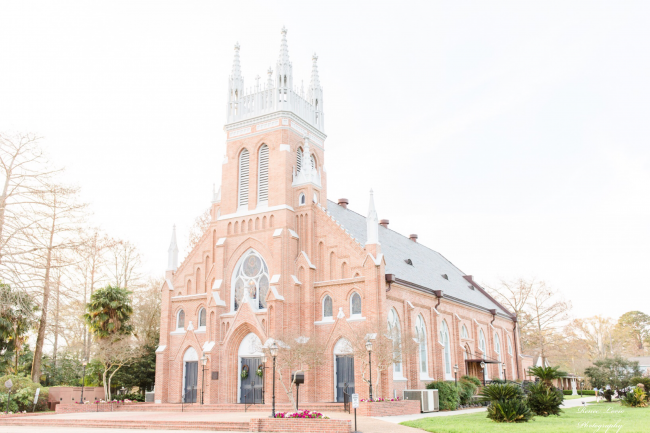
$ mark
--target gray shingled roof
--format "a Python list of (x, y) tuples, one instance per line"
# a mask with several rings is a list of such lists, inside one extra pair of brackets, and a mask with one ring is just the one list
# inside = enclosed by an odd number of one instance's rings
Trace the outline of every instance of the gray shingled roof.
[[(498, 314), (507, 316), (511, 315), (478, 290), (470, 288), (471, 284), (464, 278), (465, 274), (439, 253), (392, 230), (379, 225), (379, 239), (386, 263), (386, 274), (393, 274), (398, 278), (432, 290), (443, 290), (443, 296), (462, 303), (466, 303), (486, 309), (496, 309)], [(357, 240), (364, 245), (366, 241), (366, 217), (328, 200), (327, 205), (327, 210), (335, 220)], [(413, 262), (412, 266), (406, 263), (407, 258)], [(448, 279), (443, 278), (443, 274), (447, 275)]]

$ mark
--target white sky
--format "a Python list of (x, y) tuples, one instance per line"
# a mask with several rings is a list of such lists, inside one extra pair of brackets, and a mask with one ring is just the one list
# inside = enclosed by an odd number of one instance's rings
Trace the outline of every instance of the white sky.
[(225, 147), (225, 97), (235, 41), (240, 42), (242, 69), (248, 87), (271, 66), (275, 67), (282, 25), (286, 25), (295, 83), (309, 82), (311, 55), (317, 51), (326, 117), (329, 198), (349, 197), (351, 208), (365, 214), (370, 186), (374, 188), (379, 218), (390, 218), (392, 228), (406, 235), (411, 233), (483, 283), (521, 276), (543, 278), (573, 302), (575, 315), (605, 314), (612, 317), (636, 308), (650, 313), (650, 288), (644, 275), (650, 261), (650, 55), (650, 2), (644, 1), (447, 1), (218, 2), (214, 1), (142, 2), (37, 2), (0, 0), (0, 131), (31, 131), (41, 134), (52, 161), (67, 168), (66, 179), (82, 187), (84, 199), (92, 203), (95, 223), (113, 235), (134, 241), (146, 256), (148, 272), (163, 273), (172, 223), (178, 224), (181, 248), (193, 219), (210, 205), (212, 183), (221, 183), (221, 162)]

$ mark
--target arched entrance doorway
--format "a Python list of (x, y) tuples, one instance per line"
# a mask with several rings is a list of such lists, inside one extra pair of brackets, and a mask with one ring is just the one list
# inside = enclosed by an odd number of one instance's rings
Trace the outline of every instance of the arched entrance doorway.
[(257, 375), (258, 368), (261, 364), (261, 358), (263, 355), (262, 348), (262, 344), (258, 336), (254, 333), (250, 333), (245, 336), (240, 344), (238, 351), (238, 359), (239, 363), (238, 374), (238, 379), (239, 383), (238, 390), (238, 402), (248, 404), (263, 404), (264, 391), (264, 378)]
[(182, 401), (185, 403), (195, 403), (197, 395), (198, 365), (198, 355), (196, 351), (192, 346), (186, 350), (183, 359), (183, 376)]
[(355, 393), (354, 363), (353, 350), (351, 345), (347, 339), (341, 337), (336, 344), (333, 351), (334, 357), (334, 397), (336, 402), (344, 402), (343, 392), (347, 389), (347, 393), (351, 394)]

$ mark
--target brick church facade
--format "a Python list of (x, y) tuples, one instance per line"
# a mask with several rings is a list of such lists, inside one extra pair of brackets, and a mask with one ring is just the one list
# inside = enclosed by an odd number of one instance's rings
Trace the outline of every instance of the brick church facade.
[[(325, 354), (323, 364), (305, 374), (300, 401), (329, 402), (340, 400), (342, 382), (354, 387), (363, 399), (369, 394), (362, 377), (362, 360), (352, 354), (350, 337), (386, 325), (387, 335), (365, 334), (372, 338), (392, 338), (399, 353), (400, 341), (414, 341), (415, 349), (407, 352), (381, 374), (379, 392), (385, 397), (399, 395), (406, 389), (422, 389), (431, 380), (454, 380), (454, 375), (472, 374), (483, 379), (524, 377), (516, 319), (473, 280), (438, 253), (417, 242), (417, 235), (406, 237), (389, 229), (387, 220), (379, 221), (371, 193), (366, 217), (347, 208), (347, 200), (327, 201), (326, 141), (322, 91), (315, 54), (308, 91), (295, 88), (284, 28), (275, 74), (269, 69), (267, 80), (245, 90), (236, 44), (227, 102), (226, 151), (223, 161), (222, 187), (213, 196), (209, 228), (180, 265), (174, 232), (169, 250), (168, 268), (162, 288), (162, 312), (160, 344), (156, 352), (156, 403), (193, 402), (202, 398), (206, 404), (241, 403), (252, 397), (270, 402), (271, 373), (258, 377), (254, 372), (261, 361), (261, 347), (288, 334), (309, 336), (321, 343)], [(278, 402), (288, 399), (276, 383)], [(242, 368), (251, 373), (242, 379)]]

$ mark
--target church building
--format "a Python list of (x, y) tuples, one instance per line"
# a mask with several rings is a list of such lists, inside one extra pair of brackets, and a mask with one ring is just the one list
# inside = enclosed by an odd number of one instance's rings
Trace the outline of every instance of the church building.
[[(283, 28), (277, 64), (264, 81), (245, 88), (240, 66), (240, 45), (235, 45), (234, 59), (228, 85), (225, 155), (222, 164), (222, 187), (213, 195), (209, 227), (187, 257), (179, 265), (175, 229), (169, 250), (168, 265), (162, 290), (161, 342), (156, 352), (156, 403), (202, 402), (206, 404), (271, 403), (271, 361), (267, 358), (263, 375), (254, 374), (264, 361), (263, 347), (288, 335), (314, 338), (323, 348), (322, 364), (306, 372), (300, 390), (300, 402), (341, 402), (345, 386), (367, 399), (369, 393), (364, 366), (369, 356), (355, 351), (355, 337), (374, 341), (378, 352), (381, 339), (391, 339), (395, 357), (377, 378), (373, 363), (373, 382), (380, 381), (373, 397), (401, 397), (405, 389), (422, 389), (433, 380), (453, 380), (467, 374), (486, 380), (498, 378), (524, 379), (516, 319), (474, 280), (437, 252), (419, 243), (415, 234), (405, 236), (390, 229), (388, 220), (379, 220), (371, 190), (365, 216), (349, 208), (347, 199), (327, 200), (325, 110), (316, 54), (313, 58), (309, 88), (296, 88), (288, 47), (287, 30)], [(288, 401), (280, 384), (276, 382), (277, 402)]]

